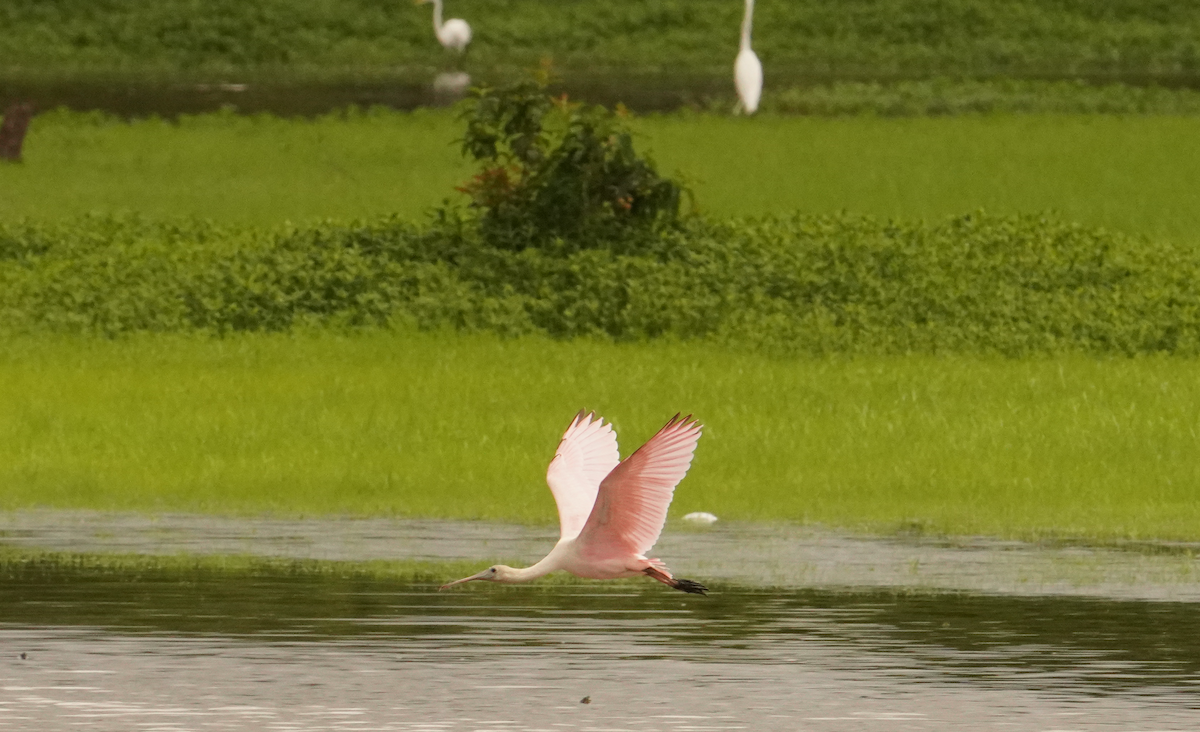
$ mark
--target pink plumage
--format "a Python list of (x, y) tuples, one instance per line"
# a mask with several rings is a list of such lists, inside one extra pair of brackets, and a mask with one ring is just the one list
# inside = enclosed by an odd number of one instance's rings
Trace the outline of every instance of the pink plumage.
[(662, 561), (644, 556), (659, 539), (675, 489), (689, 469), (703, 426), (690, 416), (675, 416), (645, 444), (626, 459), (620, 461), (613, 427), (592, 413), (579, 412), (568, 427), (547, 470), (547, 481), (558, 505), (561, 538), (552, 551), (537, 564), (520, 570), (498, 564), (470, 577), (448, 583), (446, 587), (474, 580), (524, 582), (561, 569), (584, 578), (607, 579), (644, 575), (685, 592), (704, 594), (707, 588), (691, 580), (675, 579)]
[(644, 445), (613, 469), (601, 482), (595, 504), (579, 537), (580, 550), (590, 554), (613, 552), (643, 554), (652, 548), (660, 536), (675, 489), (689, 469), (702, 427), (697, 421), (676, 416)]
[(557, 504), (560, 519), (561, 539), (572, 538), (579, 534), (592, 510), (601, 482), (620, 462), (616, 436), (611, 426), (600, 419), (593, 421), (594, 413), (584, 414), (581, 410), (564, 434), (547, 472), (547, 481)]

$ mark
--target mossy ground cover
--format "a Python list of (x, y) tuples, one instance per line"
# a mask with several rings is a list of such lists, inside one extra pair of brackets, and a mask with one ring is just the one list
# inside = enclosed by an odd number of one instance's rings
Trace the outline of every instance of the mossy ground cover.
[(625, 455), (678, 410), (696, 413), (708, 425), (692, 470), (677, 492), (672, 515), (707, 509), (727, 519), (801, 521), (868, 531), (911, 530), (1033, 538), (1200, 539), (1200, 506), (1193, 497), (1200, 478), (1200, 388), (1194, 360), (1171, 358), (1101, 359), (1072, 356), (1020, 360), (923, 356), (781, 360), (705, 346), (666, 343), (630, 344), (400, 332), (347, 336), (324, 333), (224, 338), (159, 336), (116, 339), (10, 339), (0, 360), (0, 478), (3, 510), (36, 507), (295, 515), (328, 514), (419, 516), (552, 523), (556, 513), (543, 474), (563, 427), (578, 408), (595, 408), (615, 422)]
[[(744, 121), (700, 114), (639, 117), (633, 121), (639, 148), (650, 150), (665, 173), (679, 172), (694, 185), (701, 210), (719, 216), (790, 212), (830, 213), (844, 210), (883, 216), (932, 219), (982, 209), (996, 213), (1053, 212), (1072, 221), (1194, 244), (1200, 232), (1200, 188), (1194, 180), (1200, 161), (1200, 116), (992, 115), (902, 119), (859, 117), (840, 119), (758, 118)], [(26, 144), (25, 164), (0, 166), (0, 221), (28, 217), (45, 221), (92, 212), (134, 211), (153, 217), (195, 216), (240, 225), (374, 217), (392, 212), (418, 222), (446, 198), (466, 200), (452, 189), (471, 174), (454, 141), (462, 134), (452, 112), (392, 113), (375, 110), (308, 121), (220, 115), (126, 123), (110, 118), (55, 113), (36, 118)]]

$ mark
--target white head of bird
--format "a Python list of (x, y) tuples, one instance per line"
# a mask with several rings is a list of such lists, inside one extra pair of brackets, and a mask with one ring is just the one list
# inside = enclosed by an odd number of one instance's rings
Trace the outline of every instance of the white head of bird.
[(444, 589), (448, 587), (475, 580), (505, 583), (513, 583), (523, 581), (520, 579), (516, 579), (519, 570), (505, 565), (494, 565), (474, 575), (445, 584), (439, 589)]
[(416, 4), (424, 4), (432, 2), (434, 6), (433, 15), (433, 25), (436, 37), (443, 47), (463, 54), (472, 37), (472, 32), (470, 26), (465, 20), (458, 18), (452, 18), (443, 22), (443, 5), (442, 0), (416, 0)]
[(441, 589), (477, 580), (510, 583), (526, 582), (560, 569), (589, 580), (645, 576), (684, 592), (703, 594), (708, 590), (701, 583), (674, 577), (662, 561), (644, 556), (659, 539), (674, 491), (689, 469), (703, 426), (690, 416), (681, 418), (678, 414), (632, 455), (621, 462), (614, 430), (594, 413), (579, 412), (566, 430), (547, 471), (547, 481), (557, 504), (560, 521), (560, 540), (546, 557), (527, 569), (494, 565), (474, 575), (445, 584)]
[(751, 34), (754, 0), (745, 0), (745, 6), (739, 51), (735, 61), (734, 72), (735, 87), (739, 98), (739, 109), (749, 114), (756, 112), (761, 96), (763, 81), (763, 72), (761, 63), (751, 47)]

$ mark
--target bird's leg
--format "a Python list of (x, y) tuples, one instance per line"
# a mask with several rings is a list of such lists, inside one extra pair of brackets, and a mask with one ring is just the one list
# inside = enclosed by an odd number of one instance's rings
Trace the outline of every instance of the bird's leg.
[(700, 583), (686, 579), (678, 579), (658, 567), (652, 566), (645, 569), (644, 573), (651, 578), (677, 590), (688, 593), (705, 595), (708, 589)]

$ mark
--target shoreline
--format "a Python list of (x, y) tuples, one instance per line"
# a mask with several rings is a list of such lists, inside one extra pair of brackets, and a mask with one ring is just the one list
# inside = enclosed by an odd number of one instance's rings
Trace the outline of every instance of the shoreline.
[[(771, 523), (720, 523), (703, 529), (671, 521), (652, 554), (663, 558), (678, 575), (702, 577), (716, 587), (807, 589), (838, 592), (957, 593), (1026, 596), (1065, 596), (1147, 601), (1200, 602), (1200, 543), (1143, 542), (1130, 546), (1037, 543), (979, 537), (924, 537), (852, 533), (818, 527)], [(152, 515), (85, 511), (22, 511), (0, 513), (0, 567), (9, 573), (70, 568), (88, 572), (180, 575), (190, 572), (214, 572), (362, 576), (398, 579), (432, 588), (445, 577), (471, 571), (488, 562), (532, 563), (554, 545), (556, 527), (487, 522), (367, 518), (252, 519), (183, 514)], [(560, 573), (531, 587), (590, 583)]]

